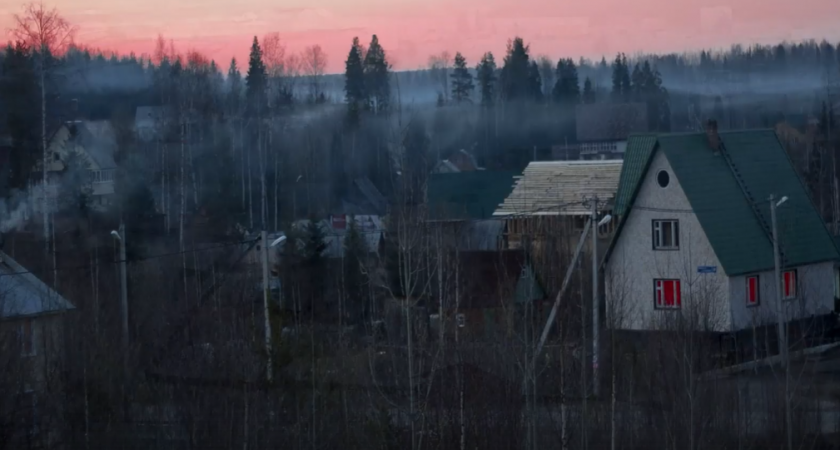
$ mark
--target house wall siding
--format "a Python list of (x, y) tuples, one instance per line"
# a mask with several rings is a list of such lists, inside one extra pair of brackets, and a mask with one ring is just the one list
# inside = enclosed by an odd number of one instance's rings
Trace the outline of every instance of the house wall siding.
[[(744, 329), (756, 326), (772, 324), (776, 322), (776, 292), (778, 283), (774, 283), (775, 278), (774, 271), (770, 270), (758, 273), (732, 277), (729, 284), (731, 303), (733, 328), (738, 329)], [(802, 319), (817, 314), (826, 314), (832, 311), (834, 307), (834, 261), (830, 261), (821, 263), (784, 269), (797, 269), (798, 283), (798, 297), (793, 300), (782, 300), (786, 317), (790, 320)], [(746, 284), (747, 276), (759, 275), (759, 306), (747, 306), (746, 297)]]
[[(729, 282), (687, 198), (663, 153), (657, 152), (652, 159), (651, 166), (641, 183), (640, 190), (605, 269), (605, 289), (608, 325), (621, 329), (640, 330), (668, 329), (678, 315), (691, 320), (695, 327), (710, 331), (728, 331), (733, 323), (728, 302)], [(682, 303), (680, 311), (654, 309), (654, 279), (680, 279)], [(653, 250), (652, 235), (652, 220), (679, 220), (679, 249), (671, 251)], [(671, 177), (666, 189), (659, 186), (655, 178), (660, 170), (666, 170)], [(718, 268), (716, 273), (698, 273), (698, 266), (712, 266)]]

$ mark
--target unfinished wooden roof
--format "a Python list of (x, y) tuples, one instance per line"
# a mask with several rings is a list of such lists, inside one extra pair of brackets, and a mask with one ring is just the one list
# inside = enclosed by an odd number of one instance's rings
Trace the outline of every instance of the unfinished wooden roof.
[(611, 204), (617, 190), (622, 164), (622, 160), (593, 160), (591, 161), (567, 161), (533, 162), (528, 165), (521, 176), (516, 178), (514, 189), (496, 210), (493, 216), (520, 215), (575, 215), (586, 214), (590, 211), (583, 201), (594, 196)]

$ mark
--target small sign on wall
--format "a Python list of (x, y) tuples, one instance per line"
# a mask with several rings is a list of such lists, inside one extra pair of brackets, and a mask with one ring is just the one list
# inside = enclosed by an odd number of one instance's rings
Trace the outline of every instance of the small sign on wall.
[(697, 271), (699, 273), (703, 274), (707, 274), (716, 273), (717, 271), (717, 267), (715, 266), (698, 266)]

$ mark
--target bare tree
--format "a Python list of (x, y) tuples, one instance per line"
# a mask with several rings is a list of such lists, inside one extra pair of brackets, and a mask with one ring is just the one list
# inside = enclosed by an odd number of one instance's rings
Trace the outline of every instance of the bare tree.
[(302, 59), (303, 73), (309, 78), (310, 95), (312, 100), (317, 102), (319, 98), (323, 93), (322, 80), (327, 64), (327, 56), (323, 51), (320, 45), (316, 44), (305, 48), (303, 52)]
[(444, 51), (438, 54), (430, 56), (428, 60), (428, 68), (435, 82), (440, 84), (440, 94), (444, 101), (448, 100), (450, 94), (448, 86), (449, 78), (449, 70), (451, 66), (452, 60), (451, 56), (448, 51)]
[(45, 252), (48, 253), (50, 244), (47, 201), (47, 167), (48, 163), (47, 148), (47, 80), (53, 67), (53, 57), (62, 55), (73, 41), (76, 30), (55, 8), (47, 9), (43, 3), (31, 3), (23, 7), (21, 14), (15, 14), (14, 19), (15, 26), (12, 31), (13, 36), (18, 40), (24, 43), (37, 54), (37, 70), (39, 79), (41, 107), (41, 133), (43, 186), (42, 191), (44, 201), (42, 214), (45, 245)]

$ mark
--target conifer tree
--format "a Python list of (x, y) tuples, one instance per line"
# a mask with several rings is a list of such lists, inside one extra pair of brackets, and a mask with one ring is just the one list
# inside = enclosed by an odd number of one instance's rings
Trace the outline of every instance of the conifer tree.
[(345, 95), (345, 100), (348, 106), (348, 123), (354, 125), (358, 123), (359, 115), (361, 110), (366, 103), (365, 78), (364, 69), (362, 59), (362, 49), (358, 37), (354, 37), (352, 45), (345, 64), (345, 83), (344, 87)]
[(591, 81), (589, 77), (586, 77), (584, 84), (582, 95), (582, 102), (585, 104), (591, 104), (595, 103), (596, 99), (594, 89)]
[(626, 56), (622, 53), (618, 53), (612, 65), (612, 91), (611, 96), (614, 102), (629, 102), (631, 95), (631, 90), (632, 86), (630, 73), (626, 58)]
[(638, 63), (635, 63), (631, 77), (631, 99), (636, 102), (641, 101), (646, 101), (649, 93), (646, 84), (648, 80), (644, 76)]
[(537, 102), (542, 101), (542, 82), (541, 75), (538, 63), (535, 61), (531, 61), (529, 66), (528, 81), (528, 98), (530, 98)]
[(569, 106), (577, 105), (580, 101), (580, 92), (579, 79), (577, 69), (574, 63), (571, 59), (564, 59), (562, 58), (558, 60), (556, 71), (556, 80), (554, 88), (552, 92), (553, 101), (558, 104)]
[(462, 103), (470, 100), (470, 97), (474, 88), (473, 77), (468, 68), (466, 60), (462, 54), (459, 52), (455, 54), (454, 63), (454, 69), (451, 75), (452, 81), (452, 98), (455, 103)]
[(266, 68), (262, 59), (262, 52), (257, 37), (254, 36), (249, 58), (249, 66), (246, 78), (246, 97), (250, 113), (255, 114), (263, 112), (267, 106), (266, 92), (267, 82)]
[(487, 107), (491, 106), (495, 103), (497, 78), (496, 77), (496, 65), (494, 57), (491, 52), (487, 52), (482, 56), (481, 60), (476, 69), (478, 82), (481, 95), (481, 102), (482, 106)]
[(385, 52), (378, 40), (377, 35), (373, 35), (364, 60), (365, 89), (368, 97), (368, 109), (375, 114), (386, 112), (390, 106), (390, 93), (389, 66)]
[(508, 42), (507, 53), (505, 57), (501, 75), (501, 94), (505, 101), (512, 101), (522, 99), (533, 98), (533, 83), (529, 58), (529, 47), (525, 45), (523, 39), (516, 36), (513, 40)]
[(227, 74), (228, 96), (228, 107), (230, 111), (238, 111), (241, 105), (242, 79), (237, 63), (236, 59), (232, 58)]

